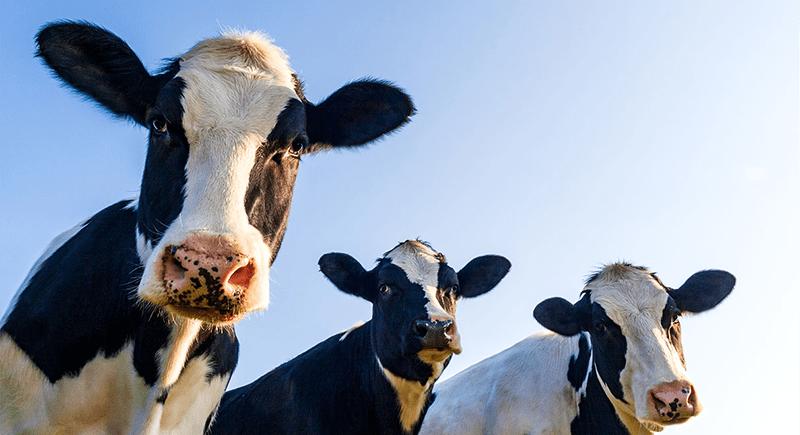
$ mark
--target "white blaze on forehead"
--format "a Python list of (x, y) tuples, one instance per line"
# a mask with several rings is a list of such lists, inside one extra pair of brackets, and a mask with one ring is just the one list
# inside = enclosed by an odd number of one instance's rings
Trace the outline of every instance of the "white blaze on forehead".
[(291, 98), (298, 99), (293, 87), (292, 72), (281, 49), (272, 45), (266, 37), (257, 33), (231, 33), (218, 38), (202, 41), (181, 58), (181, 68), (178, 76), (185, 81), (182, 97), (184, 111), (182, 123), (190, 148), (186, 169), (187, 181), (181, 221), (187, 228), (202, 228), (221, 234), (248, 230), (249, 224), (244, 207), (244, 198), (257, 151), (275, 126), (279, 115)]
[[(610, 319), (620, 327), (627, 343), (624, 368), (620, 374), (624, 397), (629, 402), (628, 413), (641, 417), (646, 414), (647, 400), (647, 392), (653, 387), (661, 383), (677, 380), (688, 380), (688, 375), (681, 361), (680, 354), (672, 345), (660, 321), (668, 299), (668, 294), (662, 284), (647, 270), (620, 263), (608, 266), (586, 285), (586, 290), (591, 290), (591, 301), (601, 305)], [(622, 402), (614, 401), (617, 407), (625, 406)]]
[(404, 270), (410, 282), (422, 286), (428, 300), (426, 307), (430, 317), (435, 316), (453, 320), (453, 316), (445, 311), (437, 298), (439, 269), (442, 262), (442, 256), (423, 243), (413, 240), (409, 240), (399, 245), (387, 253), (385, 257), (390, 259), (392, 264), (396, 265)]

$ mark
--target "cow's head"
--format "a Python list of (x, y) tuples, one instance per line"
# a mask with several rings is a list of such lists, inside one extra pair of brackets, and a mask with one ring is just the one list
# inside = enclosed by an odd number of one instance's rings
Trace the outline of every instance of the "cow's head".
[(644, 268), (624, 263), (608, 265), (588, 280), (581, 299), (574, 305), (561, 298), (551, 298), (540, 303), (534, 311), (534, 317), (545, 327), (557, 333), (568, 336), (586, 332), (590, 334), (594, 368), (605, 392), (614, 405), (623, 421), (634, 419), (651, 430), (659, 430), (665, 425), (681, 423), (700, 412), (701, 406), (698, 395), (687, 374), (681, 341), (680, 316), (685, 313), (699, 313), (715, 307), (732, 291), (736, 279), (728, 272), (717, 270), (702, 271), (693, 275), (679, 288), (674, 290), (663, 285), (655, 274)]
[(475, 258), (458, 272), (448, 265), (443, 254), (435, 252), (429, 245), (416, 240), (408, 240), (384, 254), (372, 270), (366, 271), (357, 260), (346, 254), (332, 253), (324, 255), (319, 262), (321, 270), (340, 290), (363, 298), (373, 303), (372, 332), (373, 346), (382, 367), (394, 376), (424, 384), (438, 377), (452, 354), (461, 352), (460, 338), (455, 319), (456, 302), (462, 297), (474, 297), (487, 292), (496, 286), (509, 270), (511, 264), (505, 257), (489, 255)]
[(137, 210), (137, 246), (144, 270), (138, 290), (139, 299), (166, 308), (175, 314), (215, 323), (229, 323), (254, 310), (265, 308), (268, 303), (268, 272), (280, 246), (285, 230), (300, 157), (323, 149), (358, 146), (374, 140), (404, 124), (415, 111), (409, 97), (399, 89), (380, 81), (357, 81), (343, 87), (317, 106), (307, 101), (283, 51), (259, 33), (233, 32), (199, 42), (187, 53), (170, 62), (159, 75), (150, 75), (126, 43), (107, 31), (90, 24), (65, 22), (45, 26), (37, 36), (39, 55), (61, 80), (118, 116), (128, 118), (149, 129), (149, 144)]

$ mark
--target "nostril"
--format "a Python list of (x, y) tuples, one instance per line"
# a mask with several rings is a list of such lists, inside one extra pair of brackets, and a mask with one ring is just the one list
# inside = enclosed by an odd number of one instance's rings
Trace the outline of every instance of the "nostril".
[(454, 323), (452, 321), (448, 320), (446, 321), (444, 321), (444, 330), (445, 334), (450, 335), (452, 335), (454, 327)]
[(425, 337), (428, 331), (428, 321), (419, 320), (415, 322), (414, 327), (414, 334), (421, 338)]
[(228, 279), (228, 283), (235, 286), (247, 288), (250, 284), (251, 280), (255, 274), (255, 266), (251, 260), (246, 266), (238, 268), (232, 273)]
[(169, 282), (174, 282), (184, 280), (187, 270), (182, 264), (179, 259), (174, 256), (177, 249), (173, 247), (170, 251), (172, 255), (168, 254), (164, 256), (164, 279)]

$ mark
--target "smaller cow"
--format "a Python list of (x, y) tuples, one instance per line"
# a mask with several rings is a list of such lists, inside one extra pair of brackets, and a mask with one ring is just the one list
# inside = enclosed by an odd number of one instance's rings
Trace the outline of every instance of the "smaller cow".
[(475, 258), (457, 273), (447, 263), (444, 256), (422, 242), (409, 240), (388, 251), (373, 270), (366, 271), (357, 260), (346, 254), (332, 253), (323, 256), (319, 263), (322, 272), (342, 291), (364, 298), (373, 304), (373, 320), (333, 336), (246, 386), (227, 392), (224, 396), (211, 431), (214, 435), (229, 434), (417, 434), (428, 406), (433, 401), (431, 389), (454, 353), (462, 351), (455, 320), (456, 301), (461, 297), (476, 297), (494, 288), (510, 269), (510, 262), (503, 257), (490, 255)]
[(699, 398), (687, 375), (681, 341), (680, 315), (684, 313), (698, 313), (713, 308), (729, 294), (736, 279), (726, 271), (710, 270), (696, 273), (677, 289), (668, 288), (649, 270), (626, 263), (617, 263), (606, 266), (588, 279), (580, 300), (574, 305), (561, 298), (551, 298), (540, 303), (534, 311), (534, 317), (551, 332), (535, 334), (511, 347), (468, 368), (436, 387), (436, 403), (430, 408), (421, 434), (647, 434), (661, 430), (667, 425), (685, 422), (701, 410)]

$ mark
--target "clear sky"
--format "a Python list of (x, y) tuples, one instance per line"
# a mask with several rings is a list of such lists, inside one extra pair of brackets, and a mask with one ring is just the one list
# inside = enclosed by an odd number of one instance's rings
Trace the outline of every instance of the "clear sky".
[(369, 303), (337, 291), (318, 271), (317, 258), (330, 251), (348, 252), (367, 266), (402, 239), (427, 239), (457, 269), (486, 252), (504, 255), (514, 263), (510, 274), (491, 294), (460, 302), (458, 320), (465, 349), (444, 372), (445, 378), (541, 329), (530, 314), (537, 303), (551, 295), (577, 300), (584, 278), (602, 264), (622, 259), (652, 268), (666, 285), (676, 287), (697, 270), (720, 267), (739, 279), (731, 296), (714, 310), (682, 321), (687, 367), (707, 410), (689, 424), (667, 429), (670, 434), (800, 433), (800, 148), (798, 144), (798, 4), (791, 1), (675, 1), (667, 2), (511, 1), (299, 2), (201, 1), (155, 2), (3, 0), (0, 6), (0, 312), (5, 312), (25, 275), (51, 239), (112, 202), (136, 196), (143, 166), (146, 130), (114, 119), (62, 87), (34, 57), (33, 35), (44, 23), (62, 19), (86, 20), (105, 26), (127, 41), (151, 70), (226, 26), (263, 30), (288, 52), (293, 67), (305, 80), (307, 98), (318, 102), (347, 82), (367, 76), (391, 80), (411, 93), (419, 112), (402, 131), (365, 150), (310, 156), (301, 164), (288, 231), (272, 272), (272, 306), (237, 325), (242, 352), (230, 387), (243, 385), (329, 336), (371, 316)]

